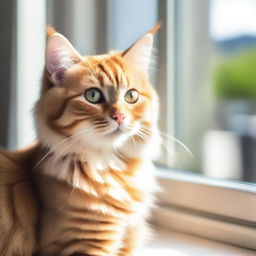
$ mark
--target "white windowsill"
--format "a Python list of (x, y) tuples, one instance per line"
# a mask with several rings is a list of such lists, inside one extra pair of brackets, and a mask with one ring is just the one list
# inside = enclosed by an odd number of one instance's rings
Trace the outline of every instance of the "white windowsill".
[(211, 256), (254, 256), (256, 251), (245, 249), (206, 239), (173, 231), (156, 228), (153, 228), (155, 235), (143, 253), (148, 256)]
[(255, 186), (249, 184), (212, 179), (198, 175), (180, 172), (168, 169), (158, 168), (158, 182), (162, 190), (158, 195), (157, 206), (153, 212), (153, 223), (161, 227), (197, 236), (204, 237), (213, 241), (217, 241), (236, 246), (256, 250), (256, 221), (255, 217), (256, 209), (256, 193)]

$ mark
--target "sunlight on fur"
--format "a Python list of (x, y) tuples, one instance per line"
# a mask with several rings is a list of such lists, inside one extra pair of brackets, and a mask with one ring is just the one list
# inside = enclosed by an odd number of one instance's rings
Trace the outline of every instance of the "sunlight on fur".
[(160, 140), (157, 123), (158, 115), (158, 100), (156, 92), (149, 82), (148, 70), (153, 42), (153, 34), (160, 28), (159, 24), (143, 36), (125, 51), (113, 51), (107, 54), (94, 56), (81, 56), (64, 36), (49, 27), (47, 32), (48, 40), (46, 48), (45, 69), (43, 76), (40, 97), (34, 109), (35, 122), (38, 140), (34, 145), (24, 150), (12, 152), (0, 151), (0, 228), (1, 232), (0, 243), (1, 256), (32, 256), (33, 252), (41, 256), (73, 255), (122, 256), (130, 256), (135, 255), (149, 234), (147, 220), (154, 202), (154, 193), (157, 189), (155, 181), (152, 160), (157, 157)]

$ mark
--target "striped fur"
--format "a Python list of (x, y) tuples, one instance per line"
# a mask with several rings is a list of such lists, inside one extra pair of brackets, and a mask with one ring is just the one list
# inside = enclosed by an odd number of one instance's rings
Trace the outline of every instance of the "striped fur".
[[(153, 194), (156, 188), (151, 161), (157, 153), (158, 136), (155, 132), (157, 128), (157, 95), (148, 80), (148, 74), (133, 63), (135, 55), (130, 58), (130, 48), (124, 52), (114, 52), (104, 55), (80, 57), (64, 37), (49, 28), (48, 33), (50, 53), (46, 57), (46, 68), (44, 73), (40, 98), (35, 107), (35, 120), (39, 142), (29, 149), (9, 153), (0, 151), (0, 227), (4, 235), (0, 237), (0, 250), (2, 256), (30, 256), (34, 253), (41, 256), (76, 256), (80, 255), (101, 256), (134, 256), (143, 242), (147, 228), (146, 220), (149, 215), (149, 210), (153, 203)], [(85, 99), (84, 92), (91, 87), (100, 89), (106, 100), (100, 104), (92, 104)], [(133, 104), (125, 102), (125, 93), (131, 89), (136, 89), (139, 94), (139, 100)], [(111, 116), (116, 113), (124, 113), (126, 117), (119, 127)], [(58, 52), (65, 46), (64, 56), (50, 48), (54, 47), (54, 39), (58, 43)], [(150, 36), (154, 29), (147, 36), (145, 44), (151, 41)], [(54, 67), (51, 61), (58, 65), (59, 58), (63, 58), (58, 67)], [(136, 52), (144, 38), (136, 44)]]

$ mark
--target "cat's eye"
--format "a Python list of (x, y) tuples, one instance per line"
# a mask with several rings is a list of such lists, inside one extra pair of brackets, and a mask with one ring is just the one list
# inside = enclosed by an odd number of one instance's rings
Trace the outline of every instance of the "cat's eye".
[(95, 88), (93, 88), (86, 90), (84, 95), (86, 99), (86, 100), (90, 102), (91, 103), (95, 103), (93, 104), (100, 103), (104, 102), (104, 96), (103, 96), (101, 91), (99, 89)]
[(135, 103), (137, 102), (139, 98), (139, 94), (137, 90), (133, 89), (132, 89), (128, 91), (127, 91), (125, 95), (125, 99), (127, 103), (132, 103), (130, 104)]

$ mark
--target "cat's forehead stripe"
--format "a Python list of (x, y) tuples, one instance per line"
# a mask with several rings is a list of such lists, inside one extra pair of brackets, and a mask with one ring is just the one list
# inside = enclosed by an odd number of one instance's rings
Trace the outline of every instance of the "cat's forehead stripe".
[(112, 60), (115, 64), (119, 66), (124, 73), (125, 71), (125, 69), (122, 62), (118, 59), (115, 57), (113, 57)]
[[(114, 75), (113, 77), (113, 72), (110, 71), (113, 71), (109, 69), (107, 65), (104, 64), (106, 63), (100, 63), (98, 66), (101, 71), (104, 75), (106, 75), (109, 80), (111, 84), (116, 84), (116, 81)], [(104, 83), (100, 85), (102, 86), (103, 88), (105, 84), (104, 82), (104, 79), (101, 78), (101, 81)], [(102, 74), (99, 75), (102, 76)]]
[(117, 85), (123, 85), (127, 86), (128, 85), (127, 82), (129, 80), (125, 79), (128, 77), (125, 74), (125, 69), (123, 63), (118, 59), (114, 57), (114, 58), (111, 59), (113, 64), (114, 64), (113, 67), (114, 67), (115, 75), (117, 83)]
[(115, 57), (112, 60), (114, 61), (115, 65), (118, 70), (117, 74), (118, 76), (118, 84), (122, 84), (123, 86), (128, 87), (129, 85), (129, 80), (127, 74), (126, 76), (125, 68), (123, 63), (119, 58)]
[[(118, 90), (118, 86), (121, 85), (127, 86), (128, 80), (127, 76), (125, 75), (123, 63), (115, 58), (110, 58), (112, 59), (106, 59), (98, 64), (98, 68), (100, 69), (99, 80), (102, 87), (105, 87), (103, 86), (107, 84), (105, 83), (111, 84), (117, 88)], [(107, 79), (104, 79), (106, 76), (109, 81), (104, 81)]]

